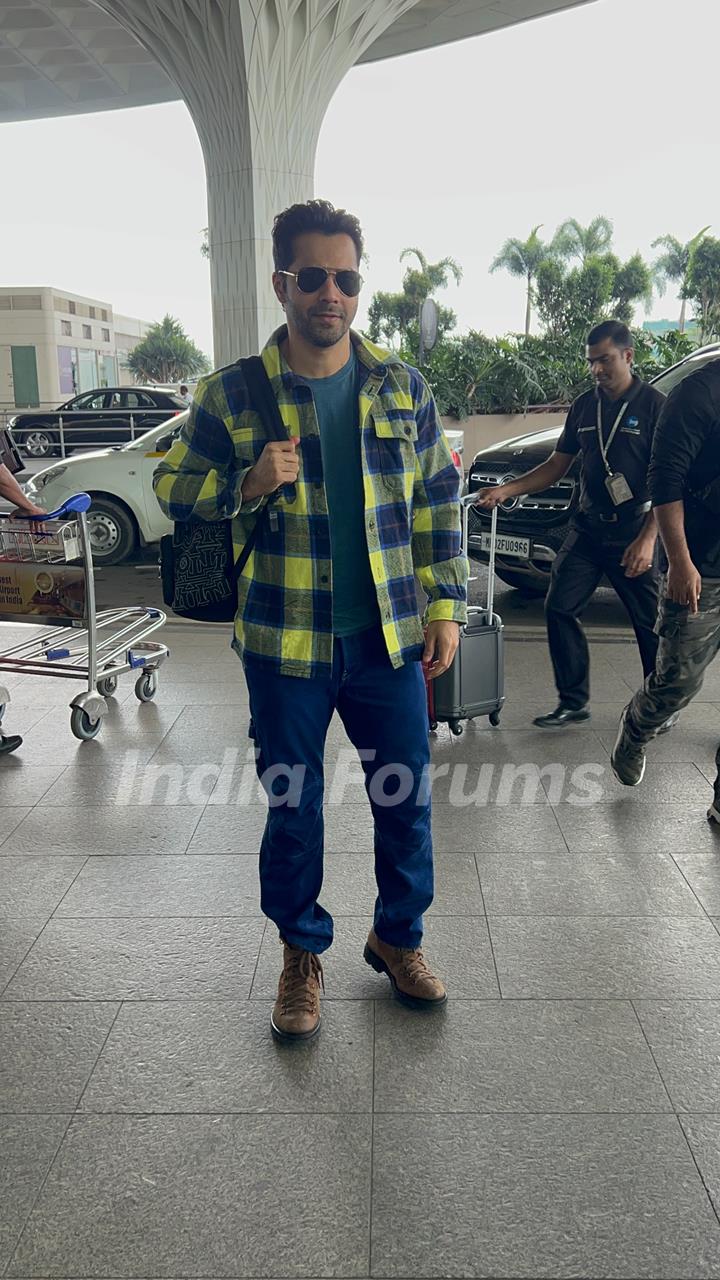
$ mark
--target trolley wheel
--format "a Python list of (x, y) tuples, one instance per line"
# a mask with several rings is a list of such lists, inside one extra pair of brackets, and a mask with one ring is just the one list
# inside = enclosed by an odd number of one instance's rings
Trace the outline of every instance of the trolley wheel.
[(489, 722), (492, 727), (498, 727), (500, 723), (500, 710), (496, 710), (489, 714)]
[(102, 722), (100, 716), (94, 723), (82, 707), (73, 707), (71, 713), (71, 730), (74, 736), (81, 740), (90, 740), (96, 737), (100, 730)]
[(118, 676), (108, 676), (100, 679), (97, 683), (97, 691), (103, 696), (109, 696), (114, 694), (117, 688), (118, 682)]
[(431, 720), (429, 723), (429, 731), (433, 733), (437, 731), (438, 727), (438, 722), (435, 720)]
[(464, 727), (460, 721), (456, 720), (449, 721), (449, 726), (451, 733), (455, 736), (462, 736), (464, 731)]
[(135, 683), (135, 693), (137, 698), (142, 702), (150, 702), (155, 696), (157, 691), (158, 685), (157, 675), (155, 671), (149, 671), (142, 674)]

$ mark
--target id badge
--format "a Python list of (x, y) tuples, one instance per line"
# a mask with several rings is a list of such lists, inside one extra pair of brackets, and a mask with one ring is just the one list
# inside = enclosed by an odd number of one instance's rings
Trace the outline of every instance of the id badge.
[(606, 477), (605, 484), (611, 499), (614, 505), (618, 506), (632, 499), (633, 495), (632, 491), (626, 479), (622, 473), (615, 473)]

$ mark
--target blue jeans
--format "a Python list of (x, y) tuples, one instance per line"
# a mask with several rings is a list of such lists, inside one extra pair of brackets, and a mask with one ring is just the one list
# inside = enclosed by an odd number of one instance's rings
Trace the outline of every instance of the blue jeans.
[(390, 663), (380, 627), (335, 640), (332, 672), (326, 679), (280, 676), (249, 657), (244, 662), (255, 741), (259, 750), (257, 769), (270, 803), (260, 854), (261, 907), (288, 943), (319, 954), (329, 947), (333, 937), (333, 917), (318, 903), (323, 877), (323, 761), (326, 736), (333, 712), (337, 710), (350, 740), (361, 755), (365, 784), (373, 813), (375, 872), (378, 891), (373, 922), (378, 936), (393, 947), (418, 948), (422, 938), (422, 915), (433, 899), (431, 812), (426, 770), (429, 763), (428, 724), (425, 686), (420, 662), (411, 662), (395, 670)]

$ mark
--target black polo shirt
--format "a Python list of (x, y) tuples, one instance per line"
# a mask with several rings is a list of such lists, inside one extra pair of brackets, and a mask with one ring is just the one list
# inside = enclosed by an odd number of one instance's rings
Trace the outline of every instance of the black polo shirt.
[(714, 505), (707, 506), (695, 496), (720, 477), (720, 359), (710, 362), (703, 368), (687, 377), (670, 393), (659, 422), (649, 474), (649, 485), (654, 507), (683, 500), (685, 508), (685, 532), (691, 557), (701, 577), (720, 578), (720, 521)]
[[(570, 409), (565, 426), (556, 446), (556, 452), (582, 456), (580, 510), (598, 514), (618, 514), (621, 519), (625, 511), (629, 517), (633, 508), (649, 501), (648, 472), (655, 429), (665, 398), (660, 392), (635, 376), (632, 385), (620, 400), (611, 401), (606, 394), (598, 389), (588, 391), (575, 400)], [(608, 462), (612, 472), (622, 472), (633, 493), (633, 499), (617, 507), (613, 504), (605, 484), (607, 474), (599, 444), (597, 430), (597, 412), (598, 400), (601, 406), (603, 441), (608, 440), (617, 417), (624, 403), (628, 405), (608, 452)]]

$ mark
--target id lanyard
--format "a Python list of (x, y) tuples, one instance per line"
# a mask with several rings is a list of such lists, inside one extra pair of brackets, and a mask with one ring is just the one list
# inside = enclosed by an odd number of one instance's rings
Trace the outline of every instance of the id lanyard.
[(623, 403), (612, 428), (606, 445), (603, 439), (602, 416), (602, 405), (600, 399), (598, 399), (596, 424), (598, 441), (600, 451), (608, 477), (611, 477), (613, 473), (608, 461), (608, 453), (624, 415), (629, 406), (629, 401)]

